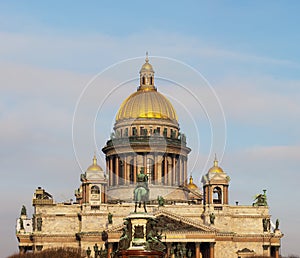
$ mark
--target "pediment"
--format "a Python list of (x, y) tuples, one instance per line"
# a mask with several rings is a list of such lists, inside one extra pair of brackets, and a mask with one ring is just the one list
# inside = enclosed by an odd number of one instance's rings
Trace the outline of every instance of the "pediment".
[(216, 173), (210, 177), (209, 180), (210, 182), (214, 181), (215, 182), (222, 182), (227, 183), (229, 182), (229, 178), (226, 174), (222, 173), (223, 174), (217, 173)]
[[(215, 232), (218, 231), (214, 228), (203, 224), (197, 221), (192, 220), (178, 215), (170, 212), (168, 211), (160, 210), (151, 215), (154, 215), (157, 221), (156, 227), (157, 227), (159, 231), (170, 232)], [(110, 232), (112, 232), (121, 231), (123, 227), (123, 223), (108, 230)]]
[(103, 172), (99, 173), (94, 173), (96, 172), (88, 173), (87, 171), (86, 175), (86, 179), (90, 181), (94, 181), (105, 180), (105, 176), (104, 176)]
[(157, 223), (156, 227), (160, 230), (165, 231), (181, 231), (179, 232), (186, 231), (199, 231), (199, 230), (203, 231), (203, 230), (198, 228), (193, 225), (191, 225), (181, 220), (177, 220), (169, 217), (165, 215), (160, 215), (156, 217), (157, 221)]

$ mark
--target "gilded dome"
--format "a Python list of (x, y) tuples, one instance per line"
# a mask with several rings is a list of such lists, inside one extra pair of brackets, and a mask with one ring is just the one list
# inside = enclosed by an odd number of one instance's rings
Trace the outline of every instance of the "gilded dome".
[(222, 168), (218, 166), (218, 161), (216, 157), (215, 156), (214, 165), (214, 166), (209, 169), (208, 173), (224, 173), (223, 169)]
[(97, 164), (97, 160), (96, 155), (94, 155), (93, 162), (93, 164), (88, 167), (87, 171), (102, 171), (102, 168)]
[(149, 62), (148, 55), (147, 53), (145, 61), (140, 71), (140, 85), (137, 91), (129, 96), (122, 104), (117, 114), (116, 118), (116, 122), (126, 119), (149, 118), (166, 119), (176, 123), (177, 124), (178, 119), (175, 110), (169, 100), (160, 93), (157, 90), (154, 84), (154, 71), (152, 66)]
[(198, 189), (198, 186), (197, 185), (193, 183), (193, 178), (194, 177), (190, 176), (189, 183), (187, 186), (188, 189), (194, 190)]
[(119, 121), (125, 119), (150, 118), (167, 119), (177, 122), (178, 118), (174, 108), (168, 99), (154, 89), (147, 90), (139, 90), (128, 97), (122, 104), (118, 112), (116, 117), (116, 121)]

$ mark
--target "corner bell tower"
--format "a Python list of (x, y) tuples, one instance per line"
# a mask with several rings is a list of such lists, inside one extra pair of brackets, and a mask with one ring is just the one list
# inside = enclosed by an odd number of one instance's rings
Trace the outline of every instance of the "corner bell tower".
[(209, 170), (207, 174), (203, 176), (202, 181), (203, 185), (204, 201), (204, 205), (226, 205), (229, 203), (228, 194), (228, 190), (230, 178), (229, 177), (223, 170), (220, 166), (219, 168), (217, 157), (215, 155), (214, 165)]
[(93, 164), (89, 166), (85, 173), (81, 174), (81, 178), (80, 179), (82, 183), (79, 189), (75, 191), (76, 201), (80, 203), (81, 204), (89, 204), (92, 206), (98, 206), (102, 203), (106, 203), (106, 192), (107, 182), (106, 177), (102, 168), (97, 164), (97, 160), (96, 155), (94, 155), (93, 160)]

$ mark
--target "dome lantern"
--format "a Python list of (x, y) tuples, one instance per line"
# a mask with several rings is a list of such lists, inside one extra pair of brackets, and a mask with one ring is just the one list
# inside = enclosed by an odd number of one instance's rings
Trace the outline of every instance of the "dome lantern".
[(146, 54), (145, 62), (141, 68), (140, 73), (140, 85), (138, 89), (139, 90), (156, 90), (155, 86), (154, 85), (154, 71), (152, 66), (149, 62), (148, 53), (147, 51)]

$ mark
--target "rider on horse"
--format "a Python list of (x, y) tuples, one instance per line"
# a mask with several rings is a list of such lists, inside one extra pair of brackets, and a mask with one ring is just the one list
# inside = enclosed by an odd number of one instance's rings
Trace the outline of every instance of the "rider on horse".
[(144, 168), (142, 167), (139, 174), (137, 176), (137, 184), (136, 188), (141, 187), (145, 188), (148, 192), (149, 191), (148, 184), (148, 177), (145, 173), (144, 175)]
[(137, 176), (137, 184), (134, 190), (134, 194), (135, 206), (135, 211), (136, 213), (137, 203), (139, 203), (139, 207), (141, 207), (141, 204), (143, 201), (145, 213), (146, 211), (146, 201), (148, 201), (149, 192), (148, 183), (148, 177), (145, 173), (144, 175), (144, 168), (142, 167), (139, 174)]

